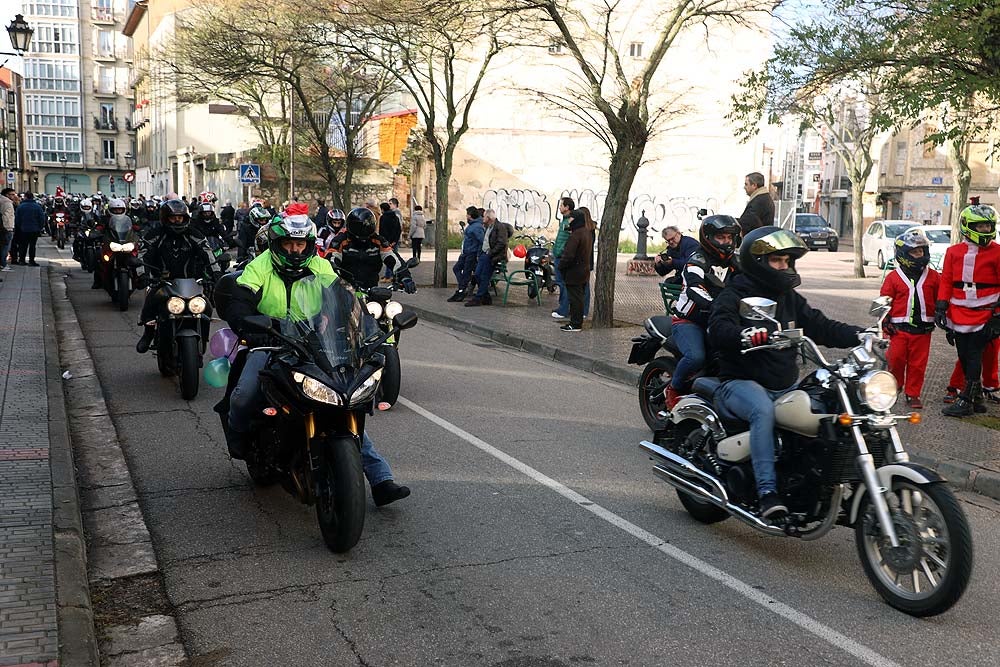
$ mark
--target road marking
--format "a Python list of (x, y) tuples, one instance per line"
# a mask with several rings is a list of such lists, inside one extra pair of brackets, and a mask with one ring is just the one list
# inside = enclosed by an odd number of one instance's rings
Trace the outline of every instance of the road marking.
[(669, 543), (599, 505), (582, 495), (446, 420), (401, 396), (398, 402), (423, 417), (569, 500), (579, 506), (674, 559), (729, 588), (769, 611), (782, 617), (821, 639), (874, 667), (901, 667), (897, 663), (862, 644), (846, 636), (706, 562)]

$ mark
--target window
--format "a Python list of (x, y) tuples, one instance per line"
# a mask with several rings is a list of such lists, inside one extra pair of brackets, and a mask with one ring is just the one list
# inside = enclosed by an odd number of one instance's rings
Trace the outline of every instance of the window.
[(110, 127), (113, 123), (115, 119), (114, 103), (100, 103), (100, 122), (103, 127)]
[(643, 44), (638, 42), (634, 42), (629, 44), (629, 56), (633, 58), (643, 58)]
[(80, 92), (80, 76), (77, 63), (73, 61), (45, 60), (45, 61), (26, 59), (25, 64), (25, 89), (50, 90)]
[(94, 34), (93, 50), (96, 57), (114, 57), (114, 37), (112, 31), (105, 29), (95, 29)]
[(106, 94), (111, 94), (115, 92), (115, 73), (114, 68), (102, 66), (95, 67), (94, 84), (94, 92)]
[(46, 16), (76, 18), (77, 14), (77, 0), (30, 0), (24, 4), (25, 14), (39, 16)]
[(35, 29), (30, 49), (34, 53), (47, 53), (78, 54), (78, 38), (76, 26), (71, 24), (39, 24)]
[(113, 0), (92, 0), (92, 18), (95, 20), (114, 21)]
[(68, 163), (80, 164), (82, 160), (81, 147), (81, 135), (76, 133), (49, 131), (28, 130), (26, 133), (29, 161), (36, 162), (58, 163), (60, 158), (66, 156)]
[(557, 38), (553, 38), (550, 42), (548, 48), (548, 53), (554, 55), (561, 55), (565, 53), (565, 46), (562, 40)]
[(80, 98), (54, 95), (42, 95), (26, 94), (25, 99), (26, 124), (30, 126), (69, 127), (80, 127)]
[(115, 140), (106, 139), (102, 141), (102, 157), (105, 163), (112, 162), (116, 160), (116, 144)]

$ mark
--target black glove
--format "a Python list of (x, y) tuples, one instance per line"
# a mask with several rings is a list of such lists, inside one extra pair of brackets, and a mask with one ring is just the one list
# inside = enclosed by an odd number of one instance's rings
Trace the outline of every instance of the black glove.
[(950, 330), (946, 330), (946, 340), (950, 346), (955, 346), (955, 343), (954, 332)]
[(890, 337), (898, 333), (898, 329), (893, 323), (889, 322), (884, 322), (882, 327), (883, 331), (886, 336)]
[(390, 269), (396, 266), (396, 259), (393, 255), (389, 255), (383, 260), (383, 264)]
[(947, 330), (948, 328), (946, 315), (948, 306), (948, 301), (940, 300), (935, 302), (935, 315), (934, 322), (937, 327)]

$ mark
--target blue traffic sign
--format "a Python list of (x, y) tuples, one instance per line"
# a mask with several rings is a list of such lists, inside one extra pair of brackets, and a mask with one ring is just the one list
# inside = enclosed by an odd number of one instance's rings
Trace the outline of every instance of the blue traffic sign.
[(239, 166), (240, 174), (240, 180), (241, 184), (260, 184), (260, 166), (256, 164), (243, 164)]

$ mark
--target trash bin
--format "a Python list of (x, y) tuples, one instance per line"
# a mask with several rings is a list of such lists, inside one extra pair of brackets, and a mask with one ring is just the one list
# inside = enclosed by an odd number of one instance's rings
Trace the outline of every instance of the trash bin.
[(433, 220), (427, 220), (425, 224), (425, 237), (423, 245), (430, 248), (434, 248), (435, 229)]

